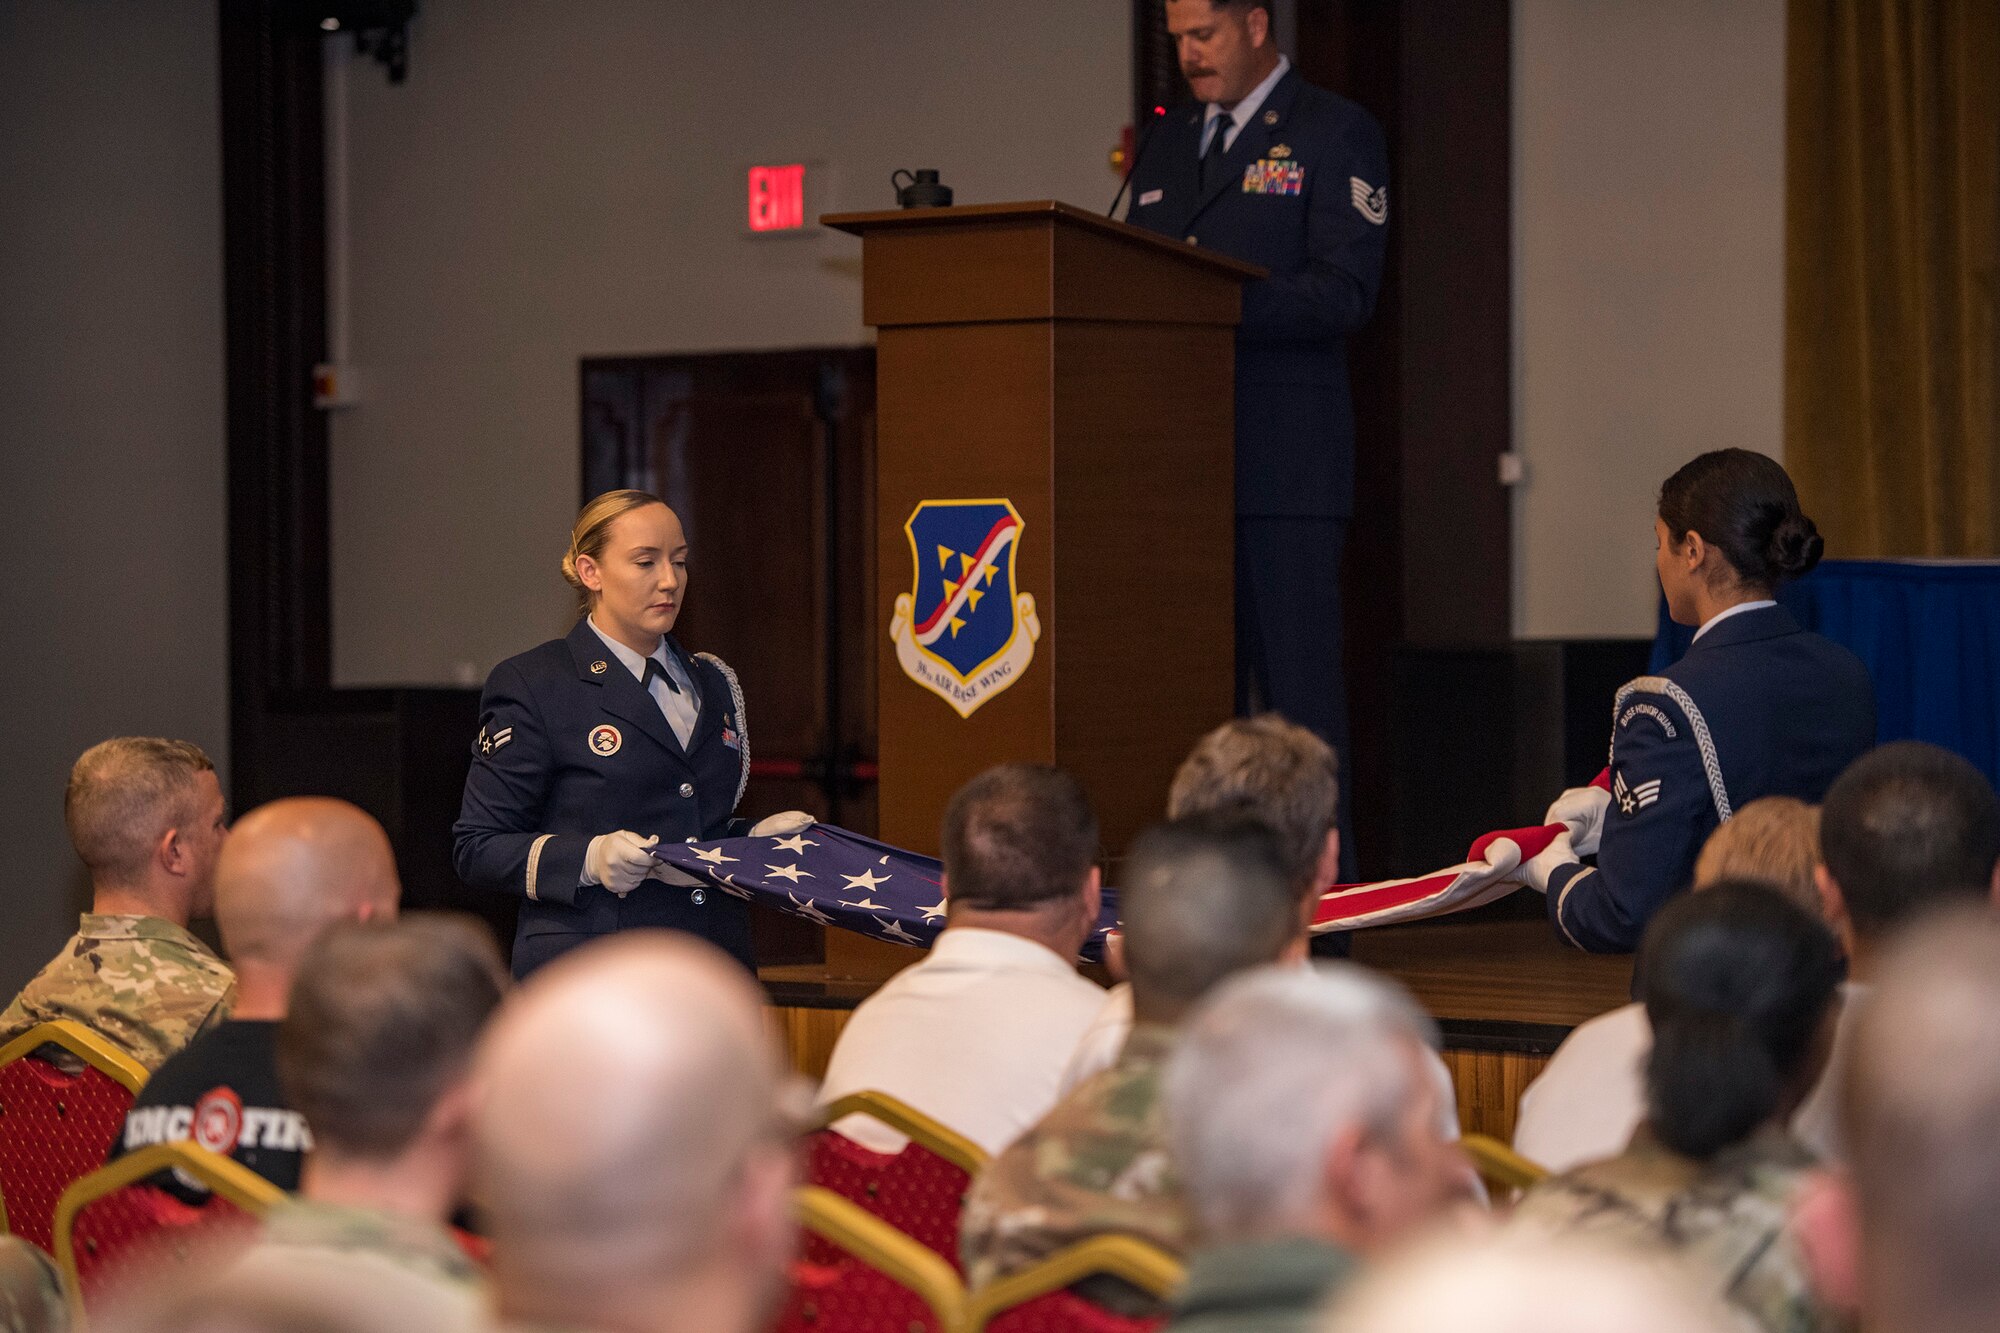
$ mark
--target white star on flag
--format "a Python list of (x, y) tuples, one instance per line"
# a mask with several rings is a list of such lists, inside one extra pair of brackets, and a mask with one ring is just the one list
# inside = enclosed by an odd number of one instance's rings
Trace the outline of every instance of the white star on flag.
[(866, 893), (870, 892), (879, 885), (894, 877), (889, 875), (876, 876), (870, 871), (865, 870), (861, 875), (843, 875), (848, 889), (859, 889)]
[(750, 891), (737, 884), (733, 875), (724, 874), (716, 884), (723, 892), (747, 901), (754, 901), (754, 896)]
[(861, 910), (872, 910), (887, 911), (892, 909), (887, 905), (875, 902), (869, 897), (865, 895), (860, 901), (854, 902), (839, 900), (841, 906)]
[(787, 895), (797, 909), (797, 915), (821, 925), (828, 926), (835, 924), (832, 919), (818, 910), (815, 904), (809, 899), (801, 901), (796, 895)]
[(706, 863), (719, 866), (724, 863), (736, 863), (739, 859), (728, 856), (719, 848), (699, 849), (692, 854), (698, 859)]
[(937, 904), (919, 909), (927, 922), (946, 917), (946, 901), (942, 898)]
[(792, 852), (796, 855), (804, 855), (806, 848), (818, 846), (818, 843), (804, 838), (802, 834), (796, 834), (788, 838), (782, 839), (774, 839), (774, 847)]
[(913, 945), (920, 945), (922, 941), (904, 930), (899, 922), (893, 921), (884, 922), (879, 918), (870, 918), (883, 926), (883, 938), (895, 940)]
[(781, 878), (797, 883), (800, 879), (813, 877), (811, 873), (800, 870), (795, 864), (790, 866), (767, 865), (767, 873), (776, 878)]

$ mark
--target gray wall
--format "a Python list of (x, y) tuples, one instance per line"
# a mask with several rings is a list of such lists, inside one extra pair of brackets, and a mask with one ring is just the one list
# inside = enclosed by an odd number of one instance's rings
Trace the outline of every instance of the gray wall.
[(7, 521), (0, 529), (8, 649), (0, 658), (7, 744), (0, 797), (0, 840), (8, 862), (0, 883), (0, 992), (11, 995), (71, 931), (86, 894), (61, 822), (61, 792), (71, 761), (88, 744), (118, 733), (170, 734), (199, 742), (221, 761), (226, 747), (221, 239), (214, 0), (8, 0), (0, 12), (0, 348), (0, 453)]
[(1779, 453), (1782, 447), (1783, 137), (1785, 4), (1772, 0), (1515, 0), (1515, 435), (1528, 475), (1515, 497), (1515, 627), (1519, 636), (1651, 635), (1657, 596), (1652, 560), (1652, 506), (1660, 481), (1689, 457), (1727, 444)]
[[(1106, 158), (1128, 116), (1130, 7), (1122, 0), (872, 0), (866, 4), (763, 0), (755, 4), (661, 4), (654, 0), (598, 0), (582, 5), (426, 0), (413, 34), (409, 83), (392, 89), (372, 64), (350, 67), (353, 357), (364, 401), (336, 416), (333, 432), (335, 679), (342, 684), (478, 682), (496, 661), (566, 629), (571, 601), (555, 567), (578, 501), (577, 385), (580, 356), (861, 343), (859, 243), (848, 236), (750, 240), (744, 233), (744, 168), (755, 162), (823, 160), (838, 177), (828, 208), (887, 208), (895, 167), (939, 166), (961, 203), (1056, 197), (1101, 210), (1117, 187)], [(755, 503), (756, 478), (744, 478), (744, 502)]]

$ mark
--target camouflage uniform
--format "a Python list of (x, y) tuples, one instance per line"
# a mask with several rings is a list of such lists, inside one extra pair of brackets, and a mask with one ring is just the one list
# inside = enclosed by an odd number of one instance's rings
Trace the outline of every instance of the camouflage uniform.
[(153, 1073), (171, 1055), (226, 1018), (236, 996), (232, 970), (187, 929), (159, 917), (85, 913), (78, 932), (0, 1016), (0, 1046), (42, 1022), (69, 1019), (89, 1027)]
[(1542, 1181), (1527, 1192), (1514, 1214), (1516, 1226), (1550, 1232), (1582, 1231), (1677, 1253), (1745, 1318), (1746, 1327), (1770, 1333), (1825, 1333), (1847, 1327), (1839, 1317), (1820, 1306), (1809, 1287), (1806, 1269), (1788, 1231), (1792, 1195), (1816, 1161), (1783, 1130), (1768, 1128), (1702, 1162), (1675, 1154), (1642, 1127), (1623, 1154)]
[(293, 1197), (270, 1208), (260, 1240), (242, 1261), (247, 1266), (350, 1269), (373, 1285), (389, 1279), (418, 1293), (416, 1298), (434, 1306), (435, 1321), (456, 1327), (485, 1320), (487, 1290), (484, 1274), (446, 1228), (379, 1210), (334, 1205)]
[(0, 1328), (12, 1333), (60, 1333), (68, 1327), (68, 1312), (57, 1271), (52, 1263), (35, 1245), (16, 1236), (0, 1235)]
[[(961, 1225), (961, 1249), (970, 1283), (977, 1288), (1017, 1272), (1070, 1244), (1104, 1233), (1129, 1234), (1179, 1256), (1190, 1238), (1178, 1181), (1168, 1161), (1160, 1082), (1176, 1036), (1172, 1029), (1144, 1024), (1135, 1027), (1113, 1065), (1073, 1089), (1051, 1112), (988, 1165), (970, 1190)], [(1129, 1311), (1131, 1301), (1097, 1285), (1086, 1295)]]

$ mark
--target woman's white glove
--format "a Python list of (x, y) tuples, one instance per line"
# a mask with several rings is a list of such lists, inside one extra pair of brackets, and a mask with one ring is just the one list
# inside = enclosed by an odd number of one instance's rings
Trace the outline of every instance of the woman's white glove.
[(659, 863), (649, 849), (659, 842), (658, 835), (644, 838), (629, 830), (595, 836), (587, 847), (582, 884), (601, 885), (622, 898), (646, 879)]
[(805, 811), (791, 810), (770, 815), (759, 821), (749, 829), (749, 835), (759, 837), (788, 837), (800, 832), (815, 822), (815, 817)]

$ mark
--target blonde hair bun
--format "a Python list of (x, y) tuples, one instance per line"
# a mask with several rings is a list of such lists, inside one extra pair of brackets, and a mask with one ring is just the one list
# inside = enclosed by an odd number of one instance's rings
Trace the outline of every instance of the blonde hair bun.
[(577, 560), (584, 556), (599, 561), (608, 542), (611, 527), (620, 516), (646, 506), (666, 504), (659, 497), (643, 490), (619, 489), (602, 493), (585, 504), (573, 524), (568, 548), (561, 558), (560, 567), (565, 581), (579, 594), (579, 613), (590, 610), (595, 595), (584, 585), (577, 568)]

